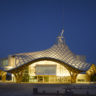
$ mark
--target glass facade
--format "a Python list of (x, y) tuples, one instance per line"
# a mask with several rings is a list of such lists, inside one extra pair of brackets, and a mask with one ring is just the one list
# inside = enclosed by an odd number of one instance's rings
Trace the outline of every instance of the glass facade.
[(3, 58), (5, 59), (0, 59), (0, 67), (2, 68), (6, 66), (8, 66), (8, 58)]
[(34, 63), (30, 65), (24, 70), (22, 82), (26, 82), (37, 83), (71, 83), (71, 79), (69, 71), (62, 65), (56, 62), (44, 60), (45, 61), (39, 61)]
[(36, 68), (36, 75), (56, 75), (56, 66), (54, 65), (38, 65), (34, 68)]

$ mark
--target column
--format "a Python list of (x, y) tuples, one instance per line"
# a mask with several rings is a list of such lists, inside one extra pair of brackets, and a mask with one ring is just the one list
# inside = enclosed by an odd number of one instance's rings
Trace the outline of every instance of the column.
[(3, 83), (4, 82), (6, 81), (6, 76), (7, 72), (2, 71), (1, 78)]
[(19, 72), (15, 72), (13, 73), (16, 79), (16, 83), (20, 83), (22, 80), (23, 74), (23, 70)]

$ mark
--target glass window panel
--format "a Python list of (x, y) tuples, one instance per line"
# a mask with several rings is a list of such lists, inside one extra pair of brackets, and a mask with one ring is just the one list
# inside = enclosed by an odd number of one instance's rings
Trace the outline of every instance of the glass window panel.
[(56, 65), (37, 65), (36, 68), (36, 75), (56, 75)]

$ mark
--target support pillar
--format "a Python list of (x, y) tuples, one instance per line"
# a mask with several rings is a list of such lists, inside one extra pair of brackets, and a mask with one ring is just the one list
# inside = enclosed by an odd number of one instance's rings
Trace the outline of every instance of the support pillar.
[(20, 83), (22, 80), (23, 74), (23, 70), (22, 70), (18, 72), (15, 72), (13, 73), (16, 79), (16, 83)]
[(3, 83), (4, 82), (6, 81), (6, 75), (7, 73), (2, 71), (1, 78)]
[(74, 71), (70, 71), (71, 81), (71, 83), (76, 83), (76, 79), (78, 74), (78, 72)]
[(71, 78), (71, 83), (76, 83), (76, 79), (78, 74), (77, 73), (73, 73), (72, 71)]

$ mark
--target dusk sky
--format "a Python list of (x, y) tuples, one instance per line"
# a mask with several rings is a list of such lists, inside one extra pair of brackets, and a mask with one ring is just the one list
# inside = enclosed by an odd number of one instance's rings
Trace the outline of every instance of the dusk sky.
[(96, 64), (96, 0), (0, 0), (0, 58), (6, 57), (11, 54), (27, 52), (40, 51), (51, 47), (56, 41), (57, 37), (62, 29), (64, 23), (64, 38), (71, 51), (76, 54), (81, 55), (85, 55), (87, 58), (87, 62)]

